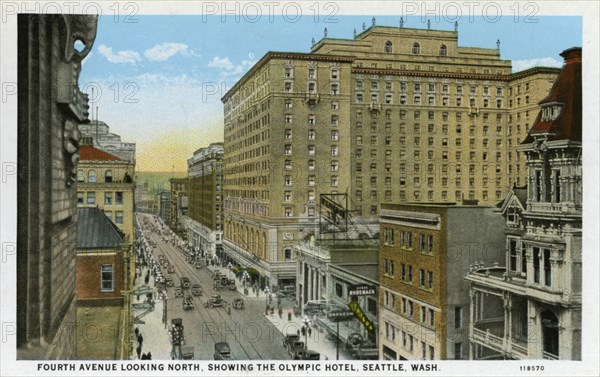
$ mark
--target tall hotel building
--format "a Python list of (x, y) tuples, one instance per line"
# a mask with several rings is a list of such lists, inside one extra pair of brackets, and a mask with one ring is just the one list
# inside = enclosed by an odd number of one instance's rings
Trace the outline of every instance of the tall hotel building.
[(188, 178), (187, 187), (189, 204), (188, 213), (189, 218), (187, 222), (188, 240), (196, 252), (201, 255), (221, 256), (222, 242), (222, 216), (223, 210), (222, 205), (222, 175), (223, 143), (212, 143), (207, 147), (198, 149), (188, 161)]
[(534, 119), (536, 105), (547, 93), (560, 70), (555, 68), (535, 68), (512, 74), (511, 61), (500, 59), (499, 41), (496, 48), (458, 47), (458, 29), (451, 31), (378, 26), (374, 24), (351, 39), (324, 38), (313, 45), (310, 53), (269, 52), (244, 75), (222, 99), (224, 106), (224, 170), (225, 252), (245, 266), (256, 268), (273, 285), (288, 285), (296, 278), (291, 247), (312, 232), (318, 223), (319, 193), (348, 193), (350, 210), (355, 219), (377, 224), (381, 202), (448, 203), (471, 199), (487, 205), (500, 201), (514, 184), (523, 184), (527, 175), (514, 149), (525, 137)]

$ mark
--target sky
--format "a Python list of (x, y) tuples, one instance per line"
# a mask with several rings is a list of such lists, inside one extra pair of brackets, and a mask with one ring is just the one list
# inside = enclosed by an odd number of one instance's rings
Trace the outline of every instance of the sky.
[[(353, 38), (353, 30), (361, 31), (363, 23), (371, 26), (372, 15), (356, 16), (335, 15), (329, 18), (304, 15), (295, 18), (235, 16), (136, 15), (128, 19), (107, 16), (100, 16), (96, 39), (91, 52), (85, 60), (79, 82), (82, 90), (91, 96), (93, 114), (108, 124), (112, 132), (121, 135), (123, 141), (137, 143), (137, 171), (187, 171), (187, 161), (198, 148), (223, 140), (223, 111), (220, 97), (268, 51), (310, 52), (312, 38), (321, 39), (326, 26), (330, 38)], [(496, 48), (496, 41), (500, 40), (501, 58), (512, 60), (514, 72), (535, 66), (561, 67), (562, 59), (559, 55), (564, 49), (582, 45), (582, 17), (561, 17), (535, 16), (531, 18), (507, 16), (493, 20), (477, 17), (463, 17), (459, 18), (459, 46)], [(454, 19), (431, 16), (431, 29), (454, 30)], [(427, 29), (427, 19), (418, 16), (404, 18), (404, 27)], [(376, 25), (398, 26), (400, 16), (376, 16)]]

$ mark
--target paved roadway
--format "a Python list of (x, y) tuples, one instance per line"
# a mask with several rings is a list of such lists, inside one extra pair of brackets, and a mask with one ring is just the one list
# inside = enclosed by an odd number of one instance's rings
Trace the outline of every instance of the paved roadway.
[[(171, 231), (166, 230), (161, 233), (160, 226), (153, 216), (139, 213), (140, 222), (147, 239), (156, 243), (153, 254), (158, 263), (160, 254), (164, 255), (175, 268), (175, 273), (169, 274), (163, 268), (163, 276), (172, 276), (176, 287), (182, 277), (190, 278), (191, 284), (198, 283), (202, 286), (203, 296), (193, 298), (194, 310), (183, 311), (181, 298), (175, 298), (173, 286), (167, 288), (168, 299), (167, 304), (167, 322), (176, 317), (183, 318), (185, 345), (195, 347), (195, 360), (213, 360), (214, 344), (221, 341), (227, 341), (231, 348), (231, 355), (234, 360), (266, 359), (279, 360), (289, 360), (290, 356), (281, 344), (282, 336), (277, 327), (264, 316), (266, 301), (260, 298), (244, 298), (246, 309), (237, 310), (232, 308), (230, 315), (225, 308), (205, 308), (203, 304), (214, 293), (219, 294), (228, 302), (243, 296), (237, 291), (223, 290), (213, 291), (210, 271), (205, 267), (198, 269), (186, 262), (186, 256), (178, 246), (163, 237)], [(163, 327), (155, 330), (164, 333), (168, 342), (167, 329)], [(184, 295), (191, 294), (190, 290), (185, 290)], [(150, 228), (146, 224), (146, 219), (151, 223)]]

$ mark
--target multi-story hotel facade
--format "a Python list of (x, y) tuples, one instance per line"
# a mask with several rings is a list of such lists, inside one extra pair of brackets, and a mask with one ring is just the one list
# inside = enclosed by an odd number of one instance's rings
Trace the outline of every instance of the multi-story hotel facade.
[(501, 209), (506, 221), (506, 258), (504, 267), (478, 267), (465, 277), (470, 284), (471, 303), (470, 308), (471, 323), (469, 331), (471, 343), (470, 352), (473, 359), (522, 359), (581, 360), (582, 348), (582, 164), (582, 48), (570, 48), (561, 54), (565, 60), (562, 70), (550, 92), (539, 104), (537, 115), (528, 136), (519, 147), (525, 158), (528, 175), (525, 188), (515, 188), (506, 198)]
[(287, 285), (295, 278), (291, 247), (317, 226), (319, 195), (323, 193), (348, 193), (351, 213), (358, 223), (377, 224), (381, 203), (392, 202), (450, 203), (467, 199), (478, 200), (482, 204), (493, 204), (501, 200), (513, 183), (523, 182), (526, 176), (514, 149), (525, 137), (530, 126), (527, 113), (547, 92), (560, 70), (553, 68), (536, 68), (513, 74), (510, 61), (501, 59), (499, 42), (496, 48), (459, 47), (457, 30), (451, 31), (377, 26), (373, 25), (351, 39), (324, 38), (313, 45), (310, 53), (269, 52), (242, 77), (222, 99), (224, 106), (224, 169), (225, 251), (245, 265), (251, 265), (277, 285)]
[(223, 189), (222, 185), (223, 175), (223, 143), (212, 143), (207, 147), (198, 149), (188, 161), (188, 216), (187, 223), (188, 239), (190, 246), (198, 255), (206, 256), (221, 257), (223, 225)]

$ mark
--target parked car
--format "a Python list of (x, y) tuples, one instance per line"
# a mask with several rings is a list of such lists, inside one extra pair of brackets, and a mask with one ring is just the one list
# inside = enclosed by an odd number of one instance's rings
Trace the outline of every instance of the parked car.
[(167, 276), (166, 278), (165, 276), (165, 286), (169, 287), (173, 287), (174, 285), (174, 281), (172, 277), (171, 276)]
[(223, 307), (226, 303), (226, 301), (222, 299), (220, 295), (214, 294), (213, 294), (205, 304), (205, 307), (209, 308), (218, 307)]
[(288, 353), (291, 355), (292, 359), (296, 360), (299, 359), (299, 354), (304, 351), (304, 342), (300, 341), (296, 341), (294, 342), (289, 344), (288, 349)]
[(376, 348), (358, 348), (352, 352), (352, 357), (357, 360), (378, 360), (379, 358), (379, 350)]
[(192, 298), (192, 296), (188, 295), (186, 296), (185, 296), (182, 303), (183, 309), (184, 310), (193, 310), (194, 308), (194, 304)]
[(180, 282), (181, 282), (181, 286), (183, 289), (187, 289), (190, 288), (190, 279), (186, 277), (181, 277)]
[(219, 342), (214, 344), (214, 360), (231, 360), (231, 354), (229, 344), (226, 342)]
[(301, 360), (320, 360), (320, 353), (312, 350), (303, 350), (297, 354), (298, 359)]
[(236, 290), (236, 284), (235, 279), (228, 279), (228, 286), (229, 290)]
[(291, 343), (295, 342), (300, 340), (300, 336), (296, 334), (289, 334), (285, 336), (284, 335), (282, 342), (282, 346), (287, 349)]
[(174, 296), (177, 297), (183, 297), (183, 289), (180, 287), (175, 287), (174, 290)]
[(194, 265), (196, 269), (201, 269), (202, 265), (200, 262), (196, 262)]
[(233, 308), (236, 309), (243, 309), (245, 306), (243, 299), (239, 298), (235, 298), (232, 303)]
[(173, 265), (169, 265), (167, 268), (167, 272), (171, 274), (175, 272), (175, 269)]
[(202, 294), (202, 292), (200, 284), (196, 283), (192, 285), (191, 292), (193, 296), (201, 296)]

